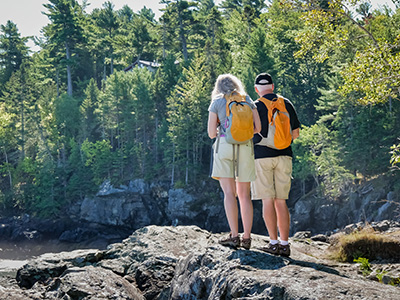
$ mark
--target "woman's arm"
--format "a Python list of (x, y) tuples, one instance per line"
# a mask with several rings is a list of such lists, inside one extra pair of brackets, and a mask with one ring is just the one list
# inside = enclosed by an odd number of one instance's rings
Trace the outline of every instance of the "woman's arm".
[(259, 114), (256, 108), (252, 110), (253, 112), (254, 131), (254, 133), (259, 133), (261, 130), (261, 123), (260, 119)]
[(210, 111), (209, 113), (208, 124), (208, 134), (211, 139), (215, 138), (217, 136), (218, 118), (216, 113)]

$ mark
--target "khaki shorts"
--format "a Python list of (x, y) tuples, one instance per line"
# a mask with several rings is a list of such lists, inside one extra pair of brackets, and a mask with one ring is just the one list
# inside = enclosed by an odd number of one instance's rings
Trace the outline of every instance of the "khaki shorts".
[(291, 185), (292, 165), (292, 157), (288, 156), (280, 156), (276, 157), (272, 157), (257, 159), (255, 161), (257, 179), (251, 183), (251, 192), (253, 200), (260, 199), (288, 199)]
[(237, 145), (233, 145), (226, 142), (225, 137), (220, 137), (218, 149), (218, 153), (216, 153), (216, 148), (218, 141), (215, 142), (213, 146), (214, 158), (213, 162), (212, 177), (213, 178), (218, 180), (220, 177), (227, 178), (235, 178), (235, 180), (239, 182), (247, 182), (254, 181), (256, 177), (255, 172), (255, 164), (254, 159), (253, 144), (251, 140), (246, 144), (241, 144), (239, 147), (238, 174), (236, 179), (234, 175), (233, 146), (236, 146), (235, 154), (237, 157)]

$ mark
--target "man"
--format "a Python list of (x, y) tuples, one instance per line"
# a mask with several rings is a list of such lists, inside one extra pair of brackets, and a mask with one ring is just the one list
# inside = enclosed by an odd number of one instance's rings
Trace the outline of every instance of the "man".
[[(262, 145), (256, 145), (261, 142), (262, 137), (267, 137), (269, 124), (271, 116), (275, 111), (271, 112), (269, 117), (267, 106), (271, 107), (269, 101), (277, 101), (278, 97), (274, 92), (274, 85), (271, 76), (266, 73), (260, 73), (255, 80), (255, 90), (260, 97), (255, 103), (260, 116), (262, 127), (260, 134), (255, 134), (253, 141), (254, 141), (255, 163), (257, 178), (251, 185), (252, 199), (262, 199), (263, 205), (263, 218), (269, 234), (270, 240), (269, 244), (262, 248), (263, 251), (288, 257), (290, 254), (290, 246), (288, 242), (290, 226), (290, 216), (286, 201), (288, 197), (291, 185), (292, 163), (292, 156), (291, 141), (289, 136), (289, 146), (283, 149), (276, 149)], [(286, 109), (290, 119), (290, 126), (292, 130), (292, 140), (296, 139), (299, 135), (299, 130), (300, 124), (295, 110), (292, 104), (289, 100), (284, 98), (281, 102)], [(278, 239), (278, 229), (279, 227), (280, 243)]]

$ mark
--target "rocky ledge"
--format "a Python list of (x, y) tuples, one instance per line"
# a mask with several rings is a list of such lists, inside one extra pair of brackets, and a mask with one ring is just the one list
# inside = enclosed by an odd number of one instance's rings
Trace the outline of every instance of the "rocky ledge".
[[(400, 299), (400, 288), (369, 279), (361, 274), (359, 265), (352, 263), (338, 263), (327, 258), (329, 244), (318, 239), (297, 237), (291, 239), (292, 254), (290, 258), (270, 255), (259, 250), (267, 241), (266, 237), (259, 235), (253, 235), (253, 244), (251, 250), (225, 248), (216, 243), (221, 234), (212, 234), (195, 226), (162, 227), (158, 226), (148, 226), (138, 230), (122, 242), (110, 245), (106, 250), (80, 250), (58, 253), (48, 253), (30, 260), (18, 270), (16, 279), (18, 284), (0, 287), (0, 299), (26, 300), (33, 299), (120, 299), (294, 299)], [(392, 261), (390, 265), (393, 270), (398, 270), (400, 266)]]

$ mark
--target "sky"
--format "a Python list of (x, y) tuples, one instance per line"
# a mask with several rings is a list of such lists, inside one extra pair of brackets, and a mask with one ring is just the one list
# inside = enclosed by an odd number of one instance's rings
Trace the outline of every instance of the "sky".
[[(23, 37), (30, 36), (35, 36), (40, 37), (42, 28), (49, 22), (48, 17), (41, 13), (46, 10), (42, 5), (49, 2), (46, 0), (0, 0), (0, 25), (5, 25), (8, 19), (16, 24), (19, 31)], [(152, 9), (158, 19), (162, 13), (158, 10), (166, 5), (159, 4), (160, 0), (110, 0), (115, 6), (115, 10), (121, 9), (124, 5), (128, 5), (134, 12), (138, 12), (145, 6)], [(107, 0), (89, 0), (90, 6), (85, 10), (89, 13), (95, 8), (101, 8), (103, 3)], [(391, 0), (371, 0), (374, 9), (386, 3), (393, 9), (395, 8)], [(35, 51), (39, 50), (31, 40), (27, 44), (31, 49)], [(217, 4), (223, 1), (221, 0), (213, 0)], [(81, 3), (82, 3), (82, 0), (77, 0)]]

